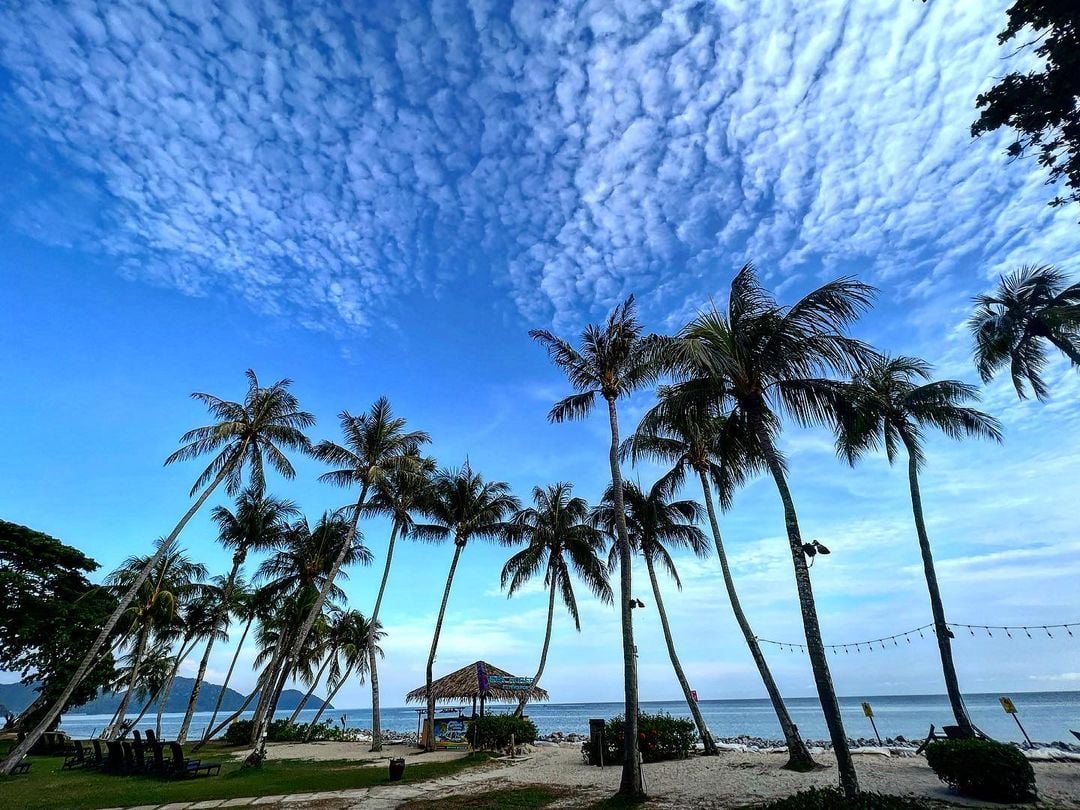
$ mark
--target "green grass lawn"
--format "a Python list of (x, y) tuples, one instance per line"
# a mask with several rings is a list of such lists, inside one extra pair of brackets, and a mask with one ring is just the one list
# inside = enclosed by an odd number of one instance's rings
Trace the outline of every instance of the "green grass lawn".
[[(144, 776), (120, 776), (82, 770), (62, 771), (63, 756), (32, 756), (30, 774), (0, 778), (0, 806), (5, 810), (34, 810), (41, 808), (68, 810), (131, 806), (351, 789), (389, 784), (388, 767), (365, 767), (354, 761), (329, 761), (269, 760), (259, 769), (241, 770), (240, 763), (226, 758), (225, 751), (234, 751), (209, 744), (196, 755), (205, 761), (221, 761), (223, 765), (220, 776), (167, 780)], [(485, 761), (485, 756), (475, 756), (447, 762), (409, 763), (405, 774), (404, 783), (416, 782), (453, 774)]]

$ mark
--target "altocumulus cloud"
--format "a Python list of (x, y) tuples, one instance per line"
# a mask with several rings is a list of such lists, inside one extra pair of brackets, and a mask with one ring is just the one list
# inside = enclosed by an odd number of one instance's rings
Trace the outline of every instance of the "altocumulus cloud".
[[(938, 291), (971, 290), (1019, 261), (1063, 261), (1077, 246), (1072, 212), (1050, 210), (1037, 166), (1004, 163), (1000, 141), (969, 142), (974, 96), (1007, 68), (994, 38), (1006, 4), (936, 2), (580, 3), (491, 2), (297, 3), (175, 0), (46, 3), (28, 0), (0, 9), (0, 52), (10, 136), (33, 165), (7, 195), (12, 222), (42, 239), (68, 240), (113, 258), (126, 273), (197, 294), (219, 291), (241, 295), (261, 311), (285, 313), (314, 328), (360, 328), (390, 313), (401, 296), (450, 288), (462, 274), (490, 275), (528, 318), (570, 323), (632, 291), (649, 294), (649, 305), (678, 319), (746, 257), (754, 257), (782, 290), (828, 273), (856, 270), (917, 307)], [(48, 225), (81, 213), (94, 222), (54, 230)]]

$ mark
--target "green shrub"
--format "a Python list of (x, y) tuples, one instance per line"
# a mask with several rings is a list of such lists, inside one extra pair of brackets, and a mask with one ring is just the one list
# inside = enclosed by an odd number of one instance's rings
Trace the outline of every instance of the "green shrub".
[(933, 741), (926, 749), (927, 762), (940, 779), (966, 795), (976, 798), (1001, 802), (1029, 801), (1037, 798), (1034, 770), (1021, 751), (1014, 746), (990, 740), (970, 739)]
[[(307, 734), (309, 725), (292, 723), (285, 719), (279, 719), (272, 722), (267, 730), (267, 740), (271, 742), (302, 742)], [(229, 725), (224, 736), (225, 743), (229, 745), (245, 745), (249, 743), (252, 731), (252, 720), (238, 720)], [(332, 720), (327, 720), (316, 727), (310, 739), (320, 741), (344, 739), (344, 732), (333, 724)]]
[(534, 723), (530, 720), (509, 715), (496, 714), (479, 717), (471, 722), (468, 732), (468, 739), (477, 750), (495, 750), (510, 746), (511, 734), (517, 744), (528, 744), (534, 742), (539, 734)]
[(229, 745), (244, 745), (248, 743), (250, 739), (252, 731), (252, 720), (237, 720), (230, 724), (225, 733), (224, 738), (225, 743)]
[[(687, 758), (697, 739), (697, 735), (694, 724), (690, 719), (674, 717), (665, 713), (649, 714), (640, 712), (638, 721), (639, 746), (644, 763)], [(623, 755), (624, 718), (620, 715), (607, 722), (605, 729), (605, 739), (607, 750), (606, 759), (610, 762), (622, 762)]]
[(810, 788), (787, 797), (757, 806), (759, 810), (929, 810), (929, 805), (920, 799), (867, 792), (860, 793), (853, 799), (847, 799), (839, 788)]

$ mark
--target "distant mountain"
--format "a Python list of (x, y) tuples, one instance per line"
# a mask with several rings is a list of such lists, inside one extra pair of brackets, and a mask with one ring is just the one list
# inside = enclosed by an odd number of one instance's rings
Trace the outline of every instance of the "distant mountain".
[[(0, 703), (9, 707), (11, 711), (18, 712), (30, 704), (35, 696), (34, 687), (14, 683), (0, 685)], [(195, 679), (178, 676), (175, 680), (171, 694), (165, 708), (166, 713), (185, 713)], [(95, 699), (80, 707), (69, 709), (68, 714), (110, 714), (116, 711), (122, 697), (121, 693), (101, 694)], [(221, 691), (220, 685), (203, 682), (196, 705), (196, 711), (213, 711), (218, 696)], [(293, 689), (283, 691), (278, 704), (279, 710), (290, 710), (295, 708), (303, 698), (304, 692)], [(229, 712), (239, 709), (246, 696), (228, 687), (222, 702), (222, 711)], [(305, 708), (317, 709), (324, 701), (314, 694)], [(140, 701), (136, 699), (133, 703), (141, 705)], [(327, 709), (335, 708), (328, 704)]]

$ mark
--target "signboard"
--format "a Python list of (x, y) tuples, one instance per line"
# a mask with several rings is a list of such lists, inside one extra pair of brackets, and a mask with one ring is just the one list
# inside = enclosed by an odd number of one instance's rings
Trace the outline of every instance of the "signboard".
[(696, 704), (699, 700), (698, 694), (696, 690), (691, 690), (691, 697)]
[(861, 704), (864, 715), (869, 718), (873, 718), (873, 711), (870, 702), (863, 702)]
[(435, 718), (433, 723), (435, 748), (441, 750), (466, 750), (470, 747), (467, 738), (467, 725), (464, 719), (456, 718)]
[(1017, 712), (1015, 705), (1009, 697), (1003, 696), (998, 699), (1003, 709), (1007, 714), (1015, 715)]
[(510, 690), (525, 691), (531, 688), (533, 679), (529, 677), (492, 675), (487, 677), (487, 683), (491, 685)]

